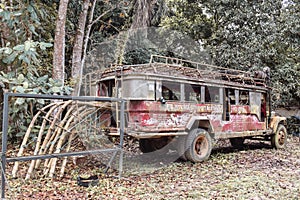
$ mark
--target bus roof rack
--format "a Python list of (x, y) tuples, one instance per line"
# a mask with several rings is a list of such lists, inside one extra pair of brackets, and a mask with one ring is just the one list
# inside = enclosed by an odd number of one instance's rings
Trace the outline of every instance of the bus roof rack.
[(221, 67), (213, 65), (202, 63), (176, 58), (157, 55), (151, 55), (150, 61), (148, 64), (128, 65), (113, 65), (102, 73), (102, 77), (114, 74), (115, 73), (131, 73), (129, 74), (138, 73), (144, 73), (165, 75), (177, 77), (186, 77), (196, 79), (211, 79), (242, 83), (242, 84), (262, 86), (267, 86), (266, 78), (255, 78), (254, 74), (246, 71), (239, 70)]

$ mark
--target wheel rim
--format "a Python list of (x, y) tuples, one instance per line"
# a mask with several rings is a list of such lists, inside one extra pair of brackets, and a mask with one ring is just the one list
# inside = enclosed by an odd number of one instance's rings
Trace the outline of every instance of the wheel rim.
[(200, 156), (201, 156), (205, 155), (208, 150), (208, 143), (205, 137), (206, 136), (200, 136), (196, 139), (195, 143), (194, 148), (195, 153)]
[(280, 146), (281, 144), (281, 146), (285, 144), (285, 134), (284, 130), (281, 129), (278, 133), (278, 142)]

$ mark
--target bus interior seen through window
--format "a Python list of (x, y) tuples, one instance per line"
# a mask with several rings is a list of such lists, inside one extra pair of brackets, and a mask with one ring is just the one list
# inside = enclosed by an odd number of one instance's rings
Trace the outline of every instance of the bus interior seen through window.
[(179, 101), (181, 96), (180, 84), (178, 83), (167, 82), (163, 81), (162, 84), (162, 97), (166, 100), (172, 100)]
[(98, 96), (102, 96), (113, 97), (115, 96), (115, 80), (113, 79), (111, 80), (109, 80), (101, 82), (98, 85), (99, 89), (98, 90)]
[(239, 105), (249, 105), (249, 91), (244, 90), (240, 90), (239, 93)]
[(220, 101), (220, 89), (219, 87), (209, 86), (205, 86), (205, 102), (210, 103), (219, 103)]
[(201, 101), (201, 87), (202, 86), (198, 85), (185, 84), (184, 89), (185, 87), (185, 93), (184, 91), (185, 97), (185, 101), (195, 102), (196, 103), (200, 103)]

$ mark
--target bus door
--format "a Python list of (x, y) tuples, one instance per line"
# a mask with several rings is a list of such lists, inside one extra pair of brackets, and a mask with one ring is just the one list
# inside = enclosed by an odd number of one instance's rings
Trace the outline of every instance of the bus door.
[(261, 100), (262, 96), (261, 93), (257, 92), (251, 92), (249, 93), (250, 97), (250, 109), (251, 114), (255, 114), (258, 118), (260, 122), (262, 120), (261, 115), (261, 102), (262, 104)]
[(236, 98), (235, 91), (234, 89), (226, 88), (224, 89), (223, 90), (224, 93), (223, 98), (223, 121), (230, 121), (231, 105), (235, 105), (235, 100)]

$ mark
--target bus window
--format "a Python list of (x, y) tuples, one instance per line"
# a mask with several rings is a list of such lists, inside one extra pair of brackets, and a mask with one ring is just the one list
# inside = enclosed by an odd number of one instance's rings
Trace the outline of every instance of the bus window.
[(233, 89), (226, 89), (226, 96), (228, 99), (228, 103), (231, 105), (235, 105), (235, 90)]
[(235, 91), (234, 89), (226, 88), (225, 91), (225, 102), (224, 102), (225, 104), (223, 108), (224, 108), (223, 119), (225, 121), (229, 121), (230, 119), (231, 105), (234, 105), (235, 103)]
[[(129, 98), (133, 100), (135, 99), (140, 100), (154, 100), (155, 98), (155, 88), (156, 86), (155, 81), (150, 80), (134, 79), (125, 79), (127, 80), (123, 80), (122, 85), (123, 83), (122, 92), (122, 97), (125, 98)], [(117, 87), (120, 88), (122, 87)]]
[(199, 103), (201, 100), (201, 86), (197, 85), (192, 85), (186, 84), (185, 87), (185, 99), (186, 101), (190, 101)]
[(249, 105), (249, 91), (244, 90), (240, 90), (239, 93), (239, 104), (242, 105)]
[(99, 83), (98, 88), (98, 96), (108, 96), (107, 93), (108, 89), (107, 91), (107, 86), (105, 84), (101, 83)]
[(267, 116), (267, 107), (266, 98), (267, 98), (266, 94), (263, 94), (261, 97), (261, 121), (265, 121), (265, 120)]
[(181, 88), (179, 83), (175, 83), (167, 82), (163, 81), (162, 84), (162, 97), (166, 100), (172, 100), (179, 101), (181, 99), (181, 95), (180, 88)]
[(208, 103), (220, 103), (220, 88), (211, 86), (205, 86), (205, 102)]
[(113, 79), (111, 80), (109, 80), (101, 82), (98, 85), (98, 96), (102, 96), (115, 97), (115, 80)]
[(256, 114), (259, 120), (261, 120), (261, 108), (262, 94), (259, 92), (249, 92), (250, 102), (251, 114)]

